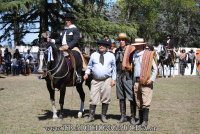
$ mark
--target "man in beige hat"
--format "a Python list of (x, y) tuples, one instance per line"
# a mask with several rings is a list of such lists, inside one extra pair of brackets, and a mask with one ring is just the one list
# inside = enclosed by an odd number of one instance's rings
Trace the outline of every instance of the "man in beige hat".
[(129, 39), (126, 34), (127, 33), (120, 33), (118, 37), (116, 39), (120, 44), (119, 48), (117, 48), (115, 52), (116, 60), (117, 74), (116, 85), (116, 89), (117, 99), (119, 99), (120, 108), (121, 118), (118, 123), (122, 123), (127, 121), (126, 112), (126, 97), (130, 102), (131, 118), (130, 123), (134, 125), (136, 124), (135, 118), (136, 112), (136, 106), (135, 99), (133, 93), (133, 89), (132, 72), (129, 70), (128, 70), (122, 66), (123, 60), (125, 55), (125, 51), (127, 47), (127, 42), (128, 44)]
[(155, 81), (157, 73), (157, 66), (156, 55), (154, 51), (144, 50), (144, 45), (147, 43), (145, 43), (143, 38), (136, 38), (134, 44), (130, 44), (133, 45), (134, 45), (136, 49), (136, 51), (133, 56), (133, 68), (134, 66), (133, 78), (135, 82), (134, 85), (134, 93), (138, 109), (139, 109), (139, 124), (137, 125), (141, 124), (143, 128), (144, 127), (147, 127), (148, 123), (148, 121), (149, 109), (152, 98), (153, 90), (153, 82)]

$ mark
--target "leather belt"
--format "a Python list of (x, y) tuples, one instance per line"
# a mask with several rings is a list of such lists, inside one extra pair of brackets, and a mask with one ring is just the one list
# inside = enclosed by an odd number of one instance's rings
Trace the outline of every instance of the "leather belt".
[(94, 80), (99, 81), (104, 81), (109, 78), (112, 78), (110, 77), (106, 77), (108, 78), (99, 79), (93, 78)]

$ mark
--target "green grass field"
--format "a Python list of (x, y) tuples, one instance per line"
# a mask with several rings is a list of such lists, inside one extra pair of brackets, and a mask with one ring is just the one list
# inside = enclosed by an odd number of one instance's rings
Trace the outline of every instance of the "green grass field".
[[(93, 123), (86, 124), (83, 122), (87, 119), (89, 103), (89, 91), (87, 87), (84, 87), (86, 94), (85, 108), (86, 112), (83, 118), (77, 118), (77, 115), (79, 107), (79, 97), (75, 88), (67, 88), (65, 99), (64, 112), (64, 120), (55, 120), (51, 119), (52, 115), (51, 102), (50, 104), (49, 95), (44, 80), (37, 80), (36, 75), (32, 75), (30, 76), (19, 76), (3, 78), (0, 79), (0, 134), (31, 134), (60, 133), (58, 134), (67, 133), (116, 133), (122, 133), (122, 131), (82, 131), (78, 132), (72, 131), (68, 131), (69, 127), (76, 126), (80, 127), (84, 130), (87, 127), (98, 127), (101, 129), (110, 125), (111, 128), (118, 127), (126, 129), (132, 129), (132, 131), (123, 131), (123, 133), (149, 133), (156, 134), (154, 133), (165, 134), (199, 134), (200, 132), (200, 78), (197, 76), (188, 76), (163, 79), (165, 78), (159, 78), (154, 85), (154, 90), (152, 103), (150, 109), (149, 125), (148, 127), (156, 131), (140, 131), (132, 126), (131, 127), (129, 122), (122, 124), (116, 124), (120, 117), (118, 100), (116, 98), (116, 92), (114, 87), (113, 89), (112, 100), (108, 112), (109, 123), (104, 124), (100, 121), (101, 105), (97, 106), (96, 119)], [(56, 104), (58, 110), (59, 108), (58, 99), (59, 101), (59, 92), (56, 92)], [(130, 115), (129, 103), (127, 101), (127, 115)]]

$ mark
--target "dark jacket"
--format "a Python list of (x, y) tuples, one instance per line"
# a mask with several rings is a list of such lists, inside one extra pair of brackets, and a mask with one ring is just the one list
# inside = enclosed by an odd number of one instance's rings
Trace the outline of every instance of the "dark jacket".
[(16, 51), (13, 55), (13, 58), (15, 58), (19, 60), (20, 58), (21, 60), (21, 54), (20, 53), (16, 53)]
[(63, 31), (61, 37), (60, 38), (55, 40), (55, 43), (58, 44), (62, 44), (63, 37), (64, 37), (66, 31), (66, 40), (67, 44), (69, 47), (71, 49), (75, 47), (78, 47), (78, 43), (80, 39), (80, 33), (78, 28), (69, 28), (71, 29), (67, 29)]

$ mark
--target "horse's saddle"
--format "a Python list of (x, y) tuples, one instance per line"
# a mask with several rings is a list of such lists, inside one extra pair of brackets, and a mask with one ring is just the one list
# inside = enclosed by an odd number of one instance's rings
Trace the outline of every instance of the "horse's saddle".
[[(64, 57), (68, 60), (66, 61), (69, 62), (70, 62), (71, 68), (76, 69), (76, 65), (75, 58), (73, 54), (70, 50), (65, 50), (67, 51), (63, 51), (63, 53)], [(68, 63), (68, 64), (69, 64), (70, 63)]]

